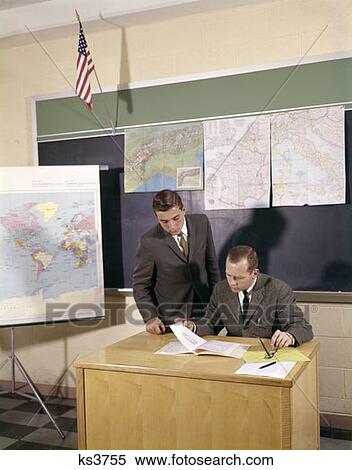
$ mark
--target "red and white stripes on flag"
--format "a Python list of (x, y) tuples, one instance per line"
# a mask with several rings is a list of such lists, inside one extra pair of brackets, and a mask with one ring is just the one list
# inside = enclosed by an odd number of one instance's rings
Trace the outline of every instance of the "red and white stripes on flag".
[(83, 29), (81, 22), (79, 22), (80, 29), (79, 34), (78, 49), (78, 53), (76, 65), (76, 79), (75, 90), (77, 95), (85, 101), (89, 108), (92, 109), (92, 99), (90, 81), (90, 74), (94, 71), (94, 66), (88, 47), (84, 34)]

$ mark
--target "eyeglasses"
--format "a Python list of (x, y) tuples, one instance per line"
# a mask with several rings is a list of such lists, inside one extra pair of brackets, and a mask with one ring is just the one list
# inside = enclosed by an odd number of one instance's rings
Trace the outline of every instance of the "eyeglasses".
[(278, 350), (278, 346), (274, 351), (269, 351), (265, 345), (262, 339), (259, 337), (260, 342), (266, 354), (265, 354), (264, 358), (266, 359), (270, 359), (275, 355)]

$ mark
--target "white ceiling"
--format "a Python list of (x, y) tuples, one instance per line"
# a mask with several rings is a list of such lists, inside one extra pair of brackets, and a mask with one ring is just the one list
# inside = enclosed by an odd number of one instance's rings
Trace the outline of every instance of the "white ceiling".
[(101, 17), (117, 19), (120, 26), (127, 26), (144, 22), (152, 22), (174, 17), (225, 8), (229, 8), (245, 4), (260, 3), (269, 0), (0, 0), (0, 38), (20, 35), (28, 32), (26, 25), (32, 32), (76, 24), (75, 9), (79, 12), (82, 22), (101, 21)]

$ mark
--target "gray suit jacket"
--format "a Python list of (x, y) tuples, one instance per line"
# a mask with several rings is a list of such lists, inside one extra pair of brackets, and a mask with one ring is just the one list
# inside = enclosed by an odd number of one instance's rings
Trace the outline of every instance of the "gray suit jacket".
[(296, 304), (291, 288), (284, 282), (264, 274), (260, 273), (253, 289), (248, 311), (245, 319), (241, 318), (241, 308), (238, 295), (231, 291), (226, 280), (220, 281), (215, 287), (204, 317), (196, 322), (198, 334), (202, 335), (213, 334), (222, 327), (226, 327), (230, 336), (260, 337), (269, 338), (278, 329), (292, 333), (296, 339), (296, 343), (300, 344), (313, 338), (312, 326), (304, 318), (301, 310)]
[(196, 214), (190, 215), (186, 214), (188, 233), (189, 256), (187, 261), (173, 237), (164, 231), (159, 224), (154, 227), (143, 235), (137, 250), (136, 261), (133, 277), (133, 291), (135, 300), (145, 322), (151, 318), (157, 316), (167, 323), (172, 323), (175, 318), (185, 315), (190, 316), (192, 311), (192, 304), (195, 297), (202, 303), (206, 305), (209, 301), (212, 290), (219, 278), (218, 265), (210, 225), (206, 216), (202, 214)]

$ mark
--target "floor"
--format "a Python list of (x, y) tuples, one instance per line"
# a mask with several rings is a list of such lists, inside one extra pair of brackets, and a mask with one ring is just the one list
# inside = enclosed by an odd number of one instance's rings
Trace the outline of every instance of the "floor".
[(77, 449), (76, 405), (75, 400), (69, 399), (51, 398), (46, 401), (46, 405), (61, 430), (65, 436), (63, 440), (38, 402), (20, 398), (12, 398), (8, 396), (0, 396), (0, 449), (51, 449), (55, 450), (64, 449), (68, 450)]
[[(70, 450), (77, 449), (76, 407), (75, 400), (58, 398), (51, 398), (46, 401), (47, 408), (54, 417), (57, 424), (65, 435), (65, 439), (61, 438), (48, 417), (37, 402), (19, 398), (15, 398), (8, 396), (0, 396), (0, 449), (31, 449), (46, 450), (51, 449), (55, 450), (64, 449)], [(325, 437), (321, 437), (321, 450), (327, 450), (352, 449), (352, 440), (334, 439)]]

